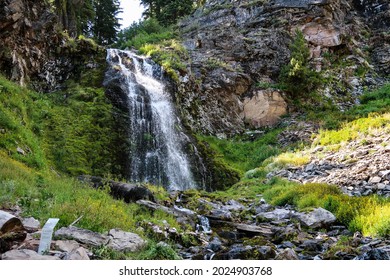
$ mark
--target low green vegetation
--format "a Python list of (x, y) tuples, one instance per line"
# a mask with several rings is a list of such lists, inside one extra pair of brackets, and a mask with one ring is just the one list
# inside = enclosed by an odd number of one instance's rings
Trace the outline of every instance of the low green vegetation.
[(145, 220), (163, 226), (164, 220), (174, 227), (180, 230), (180, 226), (173, 217), (161, 211), (151, 212), (136, 204), (127, 204), (122, 201), (114, 200), (108, 193), (108, 189), (104, 188), (100, 190), (96, 190), (72, 178), (63, 175), (61, 176), (51, 170), (37, 171), (28, 167), (21, 163), (10, 158), (2, 152), (0, 156), (0, 208), (8, 208), (18, 205), (22, 208), (22, 212), (24, 216), (32, 216), (38, 219), (43, 223), (50, 217), (56, 217), (60, 218), (59, 226), (67, 226), (81, 216), (83, 218), (78, 222), (77, 226), (99, 232), (104, 232), (114, 228), (119, 228), (136, 232), (143, 235), (143, 231), (139, 231), (139, 224)]
[(259, 167), (264, 160), (279, 153), (279, 149), (277, 147), (277, 137), (281, 130), (279, 129), (270, 131), (256, 140), (254, 141), (239, 140), (241, 138), (225, 140), (227, 139), (220, 139), (210, 136), (198, 136), (199, 139), (208, 143), (211, 148), (216, 151), (216, 156), (221, 158), (224, 162), (244, 174), (247, 171)]
[(176, 81), (180, 80), (179, 79), (178, 72), (182, 75), (187, 72), (186, 67), (183, 61), (188, 58), (187, 52), (180, 42), (174, 39), (169, 40), (164, 40), (157, 44), (146, 44), (139, 48), (139, 52), (144, 55), (152, 57), (154, 61), (161, 65), (166, 72), (170, 77)]
[(374, 196), (366, 197), (351, 197), (341, 193), (339, 187), (322, 184), (316, 184), (312, 184), (283, 186), (276, 186), (265, 191), (264, 196), (269, 202), (275, 205), (283, 206), (287, 204), (296, 206), (300, 210), (304, 211), (316, 207), (322, 207), (332, 212), (337, 217), (338, 221), (348, 226), (352, 232), (359, 231), (365, 235), (374, 236), (389, 236), (390, 232), (390, 199), (385, 199)]
[(374, 114), (367, 116), (369, 117), (362, 118), (343, 124), (341, 128), (337, 130), (321, 130), (315, 139), (313, 144), (326, 145), (332, 145), (350, 141), (369, 134), (375, 134), (375, 132), (379, 130), (384, 131), (390, 131), (390, 113), (386, 113), (384, 114)]
[[(323, 127), (317, 134), (313, 135), (311, 144), (294, 145), (294, 150), (287, 150), (290, 148), (277, 148), (277, 137), (281, 129), (272, 130), (256, 140), (252, 141), (237, 138), (228, 140), (211, 137), (200, 137), (202, 141), (206, 141), (223, 163), (240, 171), (242, 175), (240, 182), (224, 191), (220, 191), (209, 194), (202, 193), (202, 196), (213, 200), (227, 201), (231, 199), (256, 199), (261, 194), (270, 204), (282, 206), (289, 204), (302, 211), (306, 211), (318, 207), (322, 207), (334, 213), (340, 223), (344, 224), (352, 231), (359, 231), (365, 235), (386, 237), (390, 235), (390, 200), (375, 196), (363, 197), (351, 197), (341, 193), (339, 187), (322, 184), (308, 184), (304, 185), (275, 177), (270, 179), (265, 178), (269, 172), (292, 166), (302, 166), (310, 162), (308, 150), (318, 145), (322, 145), (326, 149), (332, 149), (337, 148), (353, 140), (362, 139), (366, 136), (386, 132), (390, 133), (390, 125), (389, 102), (390, 88), (388, 84), (380, 88), (364, 94), (360, 98), (360, 104), (343, 113), (338, 111), (328, 111), (324, 114), (319, 114), (310, 120), (316, 121)], [(330, 118), (335, 118), (334, 122), (330, 124)], [(194, 199), (194, 207), (196, 207), (196, 199)], [(196, 198), (195, 193), (191, 196)]]
[(116, 46), (121, 49), (130, 48), (134, 48), (138, 49), (147, 44), (154, 44), (160, 42), (164, 40), (169, 40), (175, 37), (174, 33), (171, 27), (165, 27), (160, 24), (156, 19), (150, 18), (151, 19), (144, 20), (137, 23), (135, 22), (127, 28), (121, 31), (118, 35), (118, 41), (116, 42)]
[(78, 84), (69, 82), (66, 90), (49, 94), (41, 94), (20, 87), (10, 82), (4, 78), (0, 77), (0, 127), (2, 132), (0, 139), (0, 149), (6, 152), (9, 156), (26, 164), (30, 167), (39, 169), (52, 168), (72, 175), (89, 174), (101, 175), (108, 174), (120, 174), (120, 170), (114, 157), (117, 148), (123, 137), (117, 131), (113, 130), (114, 126), (113, 109), (106, 98), (102, 88), (83, 87)]
[(345, 123), (361, 118), (365, 118), (374, 113), (382, 114), (390, 111), (390, 84), (385, 84), (383, 86), (371, 91), (366, 92), (359, 97), (360, 104), (355, 105), (347, 111), (343, 112), (334, 107), (328, 108), (321, 111), (308, 108), (307, 112), (307, 118), (320, 123), (323, 128), (333, 130), (338, 129)]
[(178, 82), (179, 78), (178, 74), (183, 75), (187, 72), (185, 63), (183, 62), (188, 60), (188, 54), (186, 49), (182, 45), (178, 37), (173, 30), (173, 27), (168, 27), (161, 25), (155, 18), (150, 18), (138, 23), (134, 23), (126, 29), (120, 32), (118, 41), (116, 45), (117, 47), (122, 49), (129, 48), (136, 48), (139, 52), (141, 54), (151, 57), (156, 62), (164, 68), (165, 72), (174, 80)]

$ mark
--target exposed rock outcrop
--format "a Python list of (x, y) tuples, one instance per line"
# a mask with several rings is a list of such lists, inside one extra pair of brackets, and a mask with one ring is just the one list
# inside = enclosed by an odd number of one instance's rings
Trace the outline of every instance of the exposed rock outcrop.
[(102, 58), (104, 66), (104, 54), (100, 48), (87, 40), (78, 40), (70, 39), (66, 32), (61, 32), (58, 23), (58, 18), (51, 10), (47, 1), (35, 0), (0, 0), (0, 39), (2, 43), (0, 47), (0, 73), (14, 81), (18, 82), (22, 85), (28, 84), (41, 91), (51, 91), (58, 88), (61, 84), (71, 77), (79, 78), (81, 69), (89, 68), (90, 69), (99, 67), (95, 62)]
[[(242, 132), (248, 127), (252, 128), (275, 125), (279, 121), (278, 117), (286, 111), (282, 95), (276, 97), (279, 103), (275, 109), (270, 108), (270, 102), (259, 97), (259, 89), (266, 89), (268, 85), (277, 83), (280, 71), (290, 60), (290, 45), (297, 29), (303, 32), (311, 53), (310, 63), (312, 68), (322, 72), (325, 76), (330, 78), (321, 90), (321, 94), (327, 96), (340, 108), (345, 108), (354, 104), (358, 95), (362, 93), (364, 86), (375, 86), (381, 83), (382, 78), (371, 78), (377, 75), (384, 77), (389, 71), (390, 48), (389, 39), (385, 30), (389, 28), (389, 4), (387, 0), (369, 1), (345, 0), (281, 0), (259, 1), (211, 0), (179, 24), (185, 46), (191, 59), (187, 63), (187, 73), (181, 76), (176, 99), (183, 117), (191, 128), (198, 132), (224, 137)], [(339, 59), (343, 66), (334, 65), (334, 58)], [(276, 117), (270, 117), (270, 110), (276, 112)], [(262, 119), (262, 111), (267, 117)]]

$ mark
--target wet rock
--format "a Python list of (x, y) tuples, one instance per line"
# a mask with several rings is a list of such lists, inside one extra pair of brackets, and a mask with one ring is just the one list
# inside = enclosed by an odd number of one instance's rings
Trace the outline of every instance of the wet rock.
[(265, 203), (262, 204), (258, 206), (256, 206), (255, 210), (256, 214), (260, 214), (266, 212), (267, 212), (273, 209), (273, 206), (269, 204)]
[(178, 223), (182, 224), (191, 225), (191, 227), (195, 229), (198, 218), (196, 213), (190, 210), (181, 208), (176, 206), (177, 207), (168, 207), (149, 201), (143, 200), (139, 200), (135, 203), (142, 205), (154, 211), (155, 210), (160, 210), (174, 216), (178, 222)]
[(229, 210), (225, 209), (214, 209), (210, 211), (210, 215), (208, 215), (206, 216), (210, 219), (216, 219), (226, 221), (232, 221), (233, 219), (232, 213)]
[(12, 250), (5, 253), (1, 256), (2, 261), (3, 260), (59, 260), (61, 259), (55, 256), (40, 255), (36, 252), (31, 250), (23, 249), (21, 250)]
[(225, 254), (225, 258), (230, 260), (237, 259), (242, 259), (244, 260), (253, 259), (254, 251), (255, 250), (253, 247), (248, 245), (246, 246), (240, 244), (236, 244), (232, 246), (227, 254)]
[(356, 258), (359, 260), (390, 260), (390, 258), (389, 253), (382, 249), (376, 249), (376, 248), (369, 251), (358, 257)]
[(230, 211), (241, 211), (245, 209), (246, 209), (246, 207), (240, 203), (234, 200), (229, 200), (226, 204), (225, 208)]
[(303, 249), (305, 252), (316, 253), (321, 253), (321, 252), (323, 248), (321, 242), (322, 241), (314, 240), (305, 240), (299, 247)]
[(210, 250), (214, 252), (217, 252), (221, 250), (222, 248), (222, 244), (221, 240), (217, 237), (214, 237), (211, 242), (207, 245), (206, 249)]
[(296, 247), (292, 242), (288, 241), (284, 241), (282, 244), (278, 245), (278, 248), (284, 249), (288, 248), (292, 248), (291, 249), (295, 247)]
[(258, 255), (257, 259), (262, 260), (269, 260), (275, 258), (276, 254), (275, 250), (270, 246), (259, 246), (261, 247), (257, 248)]
[(132, 233), (116, 229), (113, 229), (109, 231), (108, 235), (110, 239), (108, 244), (106, 246), (116, 251), (127, 252), (134, 252), (139, 250), (143, 248), (146, 244), (145, 240), (142, 239), (139, 235)]
[(258, 226), (243, 224), (237, 224), (236, 226), (237, 230), (246, 234), (249, 236), (254, 236), (259, 235), (271, 238), (274, 236), (274, 232), (272, 226), (268, 225), (267, 224)]

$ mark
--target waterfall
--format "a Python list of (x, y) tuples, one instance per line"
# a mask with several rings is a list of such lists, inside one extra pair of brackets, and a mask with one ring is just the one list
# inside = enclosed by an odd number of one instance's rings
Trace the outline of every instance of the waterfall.
[(185, 150), (189, 140), (182, 130), (179, 119), (176, 114), (170, 95), (166, 90), (162, 78), (162, 70), (159, 66), (149, 59), (137, 55), (130, 51), (123, 51), (115, 49), (108, 49), (107, 60), (111, 69), (106, 76), (106, 80), (115, 78), (120, 81), (122, 90), (126, 91), (130, 123), (130, 147), (128, 179), (133, 182), (146, 182), (167, 187), (170, 190), (183, 190), (196, 187)]

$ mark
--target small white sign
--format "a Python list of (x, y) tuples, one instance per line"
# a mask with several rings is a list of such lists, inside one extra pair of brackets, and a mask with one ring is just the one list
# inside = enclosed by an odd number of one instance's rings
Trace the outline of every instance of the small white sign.
[(50, 218), (46, 223), (43, 228), (42, 230), (39, 248), (37, 253), (42, 255), (45, 252), (50, 250), (50, 247), (52, 239), (53, 232), (55, 227), (59, 221), (59, 219), (57, 218)]

